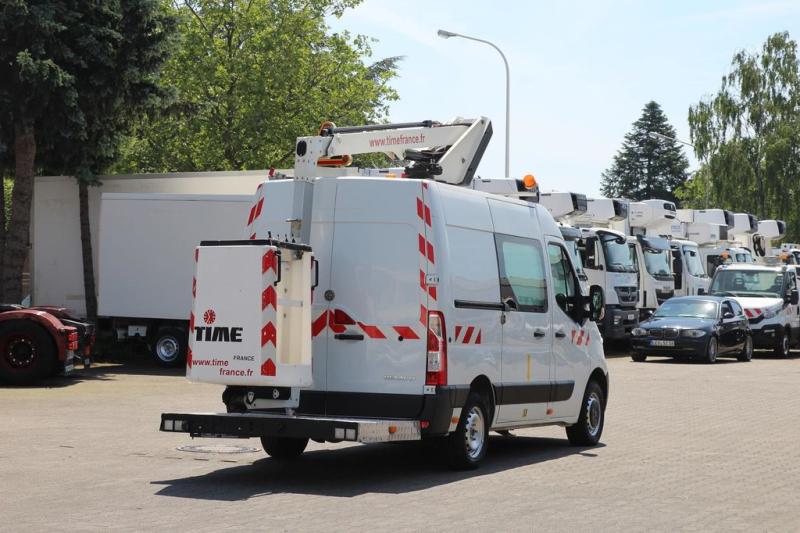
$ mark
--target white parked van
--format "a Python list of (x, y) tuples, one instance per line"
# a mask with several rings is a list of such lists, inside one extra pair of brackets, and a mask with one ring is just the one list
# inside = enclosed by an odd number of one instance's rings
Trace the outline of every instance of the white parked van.
[[(456, 467), (475, 467), (485, 455), (489, 431), (555, 424), (565, 426), (571, 444), (594, 445), (601, 437), (608, 391), (608, 375), (596, 320), (603, 305), (598, 291), (592, 300), (584, 293), (557, 223), (544, 208), (533, 203), (427, 179), (400, 179), (361, 177), (305, 178), (267, 181), (259, 187), (245, 241), (203, 243), (198, 249), (193, 324), (201, 329), (190, 338), (189, 379), (227, 385), (224, 396), (227, 414), (162, 414), (161, 429), (205, 437), (261, 437), (265, 450), (276, 459), (300, 455), (309, 440), (371, 442), (447, 438), (450, 462)], [(319, 137), (299, 139), (306, 151)], [(405, 139), (419, 134), (404, 130)]]

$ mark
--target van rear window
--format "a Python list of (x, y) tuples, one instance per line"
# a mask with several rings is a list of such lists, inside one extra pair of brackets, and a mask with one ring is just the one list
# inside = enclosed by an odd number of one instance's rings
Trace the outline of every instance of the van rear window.
[(505, 300), (510, 297), (516, 302), (518, 311), (539, 312), (547, 312), (547, 287), (543, 255), (541, 245), (537, 240), (503, 235), (496, 235), (496, 241), (500, 274), (501, 297)]

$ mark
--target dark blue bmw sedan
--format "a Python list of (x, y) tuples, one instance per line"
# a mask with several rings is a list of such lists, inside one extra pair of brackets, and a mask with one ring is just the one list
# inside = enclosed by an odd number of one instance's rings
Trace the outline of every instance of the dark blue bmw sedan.
[(752, 358), (753, 344), (749, 323), (742, 308), (734, 299), (709, 296), (673, 297), (662, 304), (650, 319), (641, 322), (639, 327), (632, 330), (631, 342), (634, 352), (632, 359), (639, 362), (645, 361), (648, 356), (693, 357), (708, 363), (714, 363), (718, 356), (727, 355), (735, 356), (741, 361), (748, 361)]

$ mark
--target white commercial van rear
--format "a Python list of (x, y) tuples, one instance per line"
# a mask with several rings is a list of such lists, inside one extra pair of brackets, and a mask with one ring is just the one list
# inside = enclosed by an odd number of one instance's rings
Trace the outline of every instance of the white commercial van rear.
[[(200, 436), (261, 437), (266, 451), (276, 458), (300, 455), (309, 438), (319, 441), (348, 440), (370, 442), (447, 437), (450, 462), (457, 467), (475, 467), (485, 454), (489, 431), (553, 424), (565, 425), (571, 443), (593, 445), (600, 439), (609, 385), (600, 334), (590, 315), (598, 319), (602, 303), (585, 296), (557, 224), (543, 206), (426, 179), (343, 177), (333, 178), (269, 180), (260, 186), (247, 222), (246, 241), (204, 243), (198, 248), (194, 320), (200, 325), (200, 316), (213, 316), (217, 324), (265, 324), (264, 328), (238, 328), (240, 343), (210, 342), (205, 333), (191, 336), (189, 378), (228, 385), (223, 396), (228, 413), (213, 415), (165, 413), (160, 429)], [(312, 352), (304, 375), (302, 357), (290, 361), (281, 342), (281, 310), (305, 306), (310, 305), (309, 324), (296, 328), (301, 315), (283, 319), (296, 335), (309, 337)], [(238, 298), (243, 305), (226, 305), (225, 316), (215, 310), (206, 290), (223, 299)], [(227, 272), (223, 262), (226, 248), (236, 266), (252, 262), (252, 277), (239, 266)], [(227, 369), (216, 374), (195, 363), (212, 357)], [(308, 269), (307, 275), (287, 277), (284, 270)], [(264, 309), (262, 322), (249, 320)], [(306, 284), (301, 292), (286, 284)], [(248, 247), (258, 247), (259, 253), (246, 253)]]

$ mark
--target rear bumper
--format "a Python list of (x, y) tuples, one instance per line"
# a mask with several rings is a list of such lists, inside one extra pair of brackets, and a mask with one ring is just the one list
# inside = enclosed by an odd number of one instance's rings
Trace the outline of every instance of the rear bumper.
[[(424, 436), (442, 436), (449, 432), (455, 409), (463, 407), (468, 397), (469, 386), (438, 386), (435, 394), (404, 397), (408, 395), (377, 395), (372, 401), (379, 409), (370, 409), (371, 415), (364, 416), (365, 408), (362, 404), (370, 402), (370, 398), (356, 393), (335, 393), (333, 407), (352, 406), (353, 410), (346, 414), (322, 414), (303, 412), (303, 396), (302, 392), (298, 414), (289, 416), (279, 411), (253, 411), (241, 413), (208, 414), (204, 413), (164, 413), (161, 417), (160, 431), (188, 433), (194, 437), (246, 438), (268, 436), (277, 436), (331, 441), (382, 442), (418, 440)], [(419, 402), (418, 416), (403, 418), (391, 415), (399, 411), (389, 408), (391, 402), (387, 396), (396, 396), (396, 403), (410, 405)]]
[(606, 306), (605, 313), (602, 323), (602, 334), (605, 339), (623, 339), (629, 336), (632, 329), (638, 326), (639, 322), (639, 314), (637, 308), (625, 308), (614, 306)]
[(249, 413), (192, 414), (180, 413), (165, 413), (161, 415), (160, 431), (189, 433), (192, 437), (233, 438), (272, 437), (305, 438), (328, 441), (350, 441), (367, 443), (417, 440), (421, 438), (419, 420), (363, 419), (298, 415), (291, 416), (275, 413), (251, 412)]

